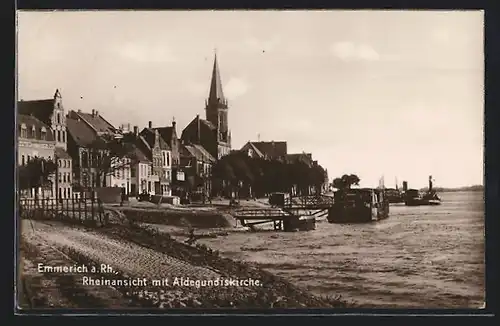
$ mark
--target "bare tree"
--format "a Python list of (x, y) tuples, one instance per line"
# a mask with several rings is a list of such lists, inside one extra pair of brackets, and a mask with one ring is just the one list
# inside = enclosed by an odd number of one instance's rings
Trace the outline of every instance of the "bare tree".
[(89, 154), (90, 166), (94, 168), (96, 173), (95, 182), (96, 182), (95, 186), (100, 187), (98, 186), (106, 187), (106, 181), (107, 177), (115, 174), (119, 170), (129, 168), (138, 161), (134, 150), (133, 145), (111, 135), (104, 135), (97, 138), (89, 147)]

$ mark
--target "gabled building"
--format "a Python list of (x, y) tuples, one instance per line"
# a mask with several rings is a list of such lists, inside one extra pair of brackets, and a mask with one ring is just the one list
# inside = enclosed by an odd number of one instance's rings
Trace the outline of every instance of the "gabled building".
[[(46, 137), (50, 137), (58, 150), (51, 157), (56, 161), (58, 167), (57, 176), (61, 173), (61, 184), (58, 179), (54, 178), (57, 190), (54, 189), (56, 198), (69, 198), (72, 192), (70, 188), (72, 176), (70, 175), (69, 182), (64, 182), (63, 176), (68, 174), (71, 169), (66, 168), (68, 159), (67, 147), (68, 135), (65, 111), (60, 91), (57, 89), (51, 99), (31, 100), (27, 101), (21, 100), (17, 102), (18, 115), (30, 116), (34, 117), (45, 125)], [(61, 166), (61, 171), (58, 170)]]
[(181, 145), (181, 165), (188, 178), (191, 178), (188, 181), (192, 183), (192, 190), (203, 193), (207, 197), (209, 197), (212, 191), (211, 179), (212, 175), (212, 166), (215, 164), (216, 160), (203, 146), (196, 144)]
[(123, 141), (132, 145), (134, 161), (130, 168), (131, 172), (131, 195), (138, 195), (144, 193), (154, 193), (155, 184), (154, 184), (157, 178), (154, 178), (152, 172), (152, 161), (148, 156), (149, 150), (149, 146), (146, 140), (139, 134), (137, 126), (135, 126), (133, 132), (124, 133)]
[(67, 117), (68, 143), (68, 152), (72, 159), (73, 178), (75, 188), (72, 190), (79, 192), (86, 191), (93, 187), (100, 186), (101, 182), (97, 177), (97, 157), (95, 157), (96, 152), (92, 150), (92, 145), (98, 138), (97, 134), (81, 119), (77, 115), (75, 118)]
[(287, 141), (272, 141), (268, 142), (264, 141), (254, 142), (249, 141), (239, 150), (248, 154), (246, 155), (272, 160), (281, 160), (285, 161), (287, 156)]
[(145, 142), (147, 154), (152, 163), (152, 175), (158, 179), (154, 181), (154, 194), (160, 195), (171, 196), (172, 167), (171, 150), (169, 146), (160, 135), (158, 130), (153, 129), (151, 120), (148, 127), (143, 129), (140, 133)]
[(62, 97), (58, 89), (57, 89), (52, 99), (32, 100), (27, 101), (21, 100), (17, 103), (18, 114), (25, 115), (30, 115), (35, 117), (49, 127), (52, 133), (57, 147), (67, 150), (67, 136), (65, 110), (62, 101)]
[(213, 68), (208, 99), (205, 102), (205, 107), (206, 119), (201, 119), (198, 114), (184, 129), (181, 136), (182, 141), (186, 144), (197, 144), (203, 146), (214, 158), (219, 159), (225, 155), (229, 154), (231, 150), (231, 133), (229, 129), (228, 118), (228, 102), (223, 93), (221, 78), (216, 55), (215, 55)]
[[(80, 111), (70, 111), (68, 114), (68, 118), (78, 121), (82, 126), (85, 125), (95, 137), (91, 137), (93, 142), (99, 137), (108, 136), (114, 138), (118, 138), (122, 137), (122, 132), (114, 126), (95, 110), (90, 113), (83, 112), (79, 110)], [(101, 177), (105, 178), (104, 183), (102, 180), (97, 183), (92, 183), (96, 186), (119, 187), (124, 189), (125, 194), (129, 194), (131, 187), (130, 158), (124, 157), (119, 160), (113, 161), (113, 166), (109, 174)], [(95, 149), (90, 148), (91, 143), (85, 145), (86, 147), (80, 146), (82, 151), (84, 147), (89, 156), (98, 156), (91, 159), (93, 163), (91, 177), (96, 178), (96, 169), (100, 163), (100, 159)], [(105, 151), (101, 151), (101, 155), (103, 155)]]

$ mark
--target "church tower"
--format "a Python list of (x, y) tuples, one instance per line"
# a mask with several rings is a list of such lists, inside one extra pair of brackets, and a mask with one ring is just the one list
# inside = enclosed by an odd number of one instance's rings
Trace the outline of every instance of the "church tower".
[(215, 54), (208, 99), (205, 101), (206, 120), (210, 122), (216, 129), (217, 149), (217, 159), (230, 153), (231, 148), (231, 135), (228, 124), (228, 103), (225, 97), (224, 97), (219, 69), (217, 59), (217, 54)]

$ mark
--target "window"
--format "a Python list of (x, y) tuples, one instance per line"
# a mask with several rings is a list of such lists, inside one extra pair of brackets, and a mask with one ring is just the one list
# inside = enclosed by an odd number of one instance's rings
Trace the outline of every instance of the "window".
[(66, 135), (65, 131), (62, 131), (62, 142), (66, 142), (65, 137), (66, 139)]
[(135, 176), (135, 167), (131, 167), (130, 172), (132, 178), (136, 177)]
[(66, 173), (63, 173), (63, 182), (66, 183)]
[(61, 131), (59, 130), (57, 130), (57, 141), (60, 142), (61, 140)]
[(165, 161), (167, 162), (166, 165), (169, 166), (170, 166), (170, 152), (167, 152), (166, 155), (167, 160)]
[(62, 174), (60, 171), (58, 174), (58, 182), (61, 183), (62, 183)]
[(21, 160), (21, 164), (24, 165), (25, 165), (25, 157), (26, 156), (22, 155)]
[(68, 168), (71, 168), (71, 160), (67, 160), (68, 166)]
[(41, 130), (41, 140), (46, 140), (47, 132), (45, 127), (42, 127)]
[(57, 113), (57, 123), (60, 124), (61, 123), (60, 118), (60, 113)]
[(36, 127), (33, 125), (31, 129), (31, 136), (32, 138), (36, 138)]

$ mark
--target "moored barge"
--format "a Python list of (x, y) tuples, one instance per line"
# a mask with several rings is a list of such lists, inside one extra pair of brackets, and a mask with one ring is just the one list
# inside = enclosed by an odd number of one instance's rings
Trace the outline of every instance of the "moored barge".
[(333, 206), (329, 208), (327, 218), (330, 223), (364, 223), (376, 221), (388, 218), (389, 214), (389, 202), (383, 189), (362, 188), (360, 189), (349, 189), (337, 191), (334, 195), (334, 202)]

